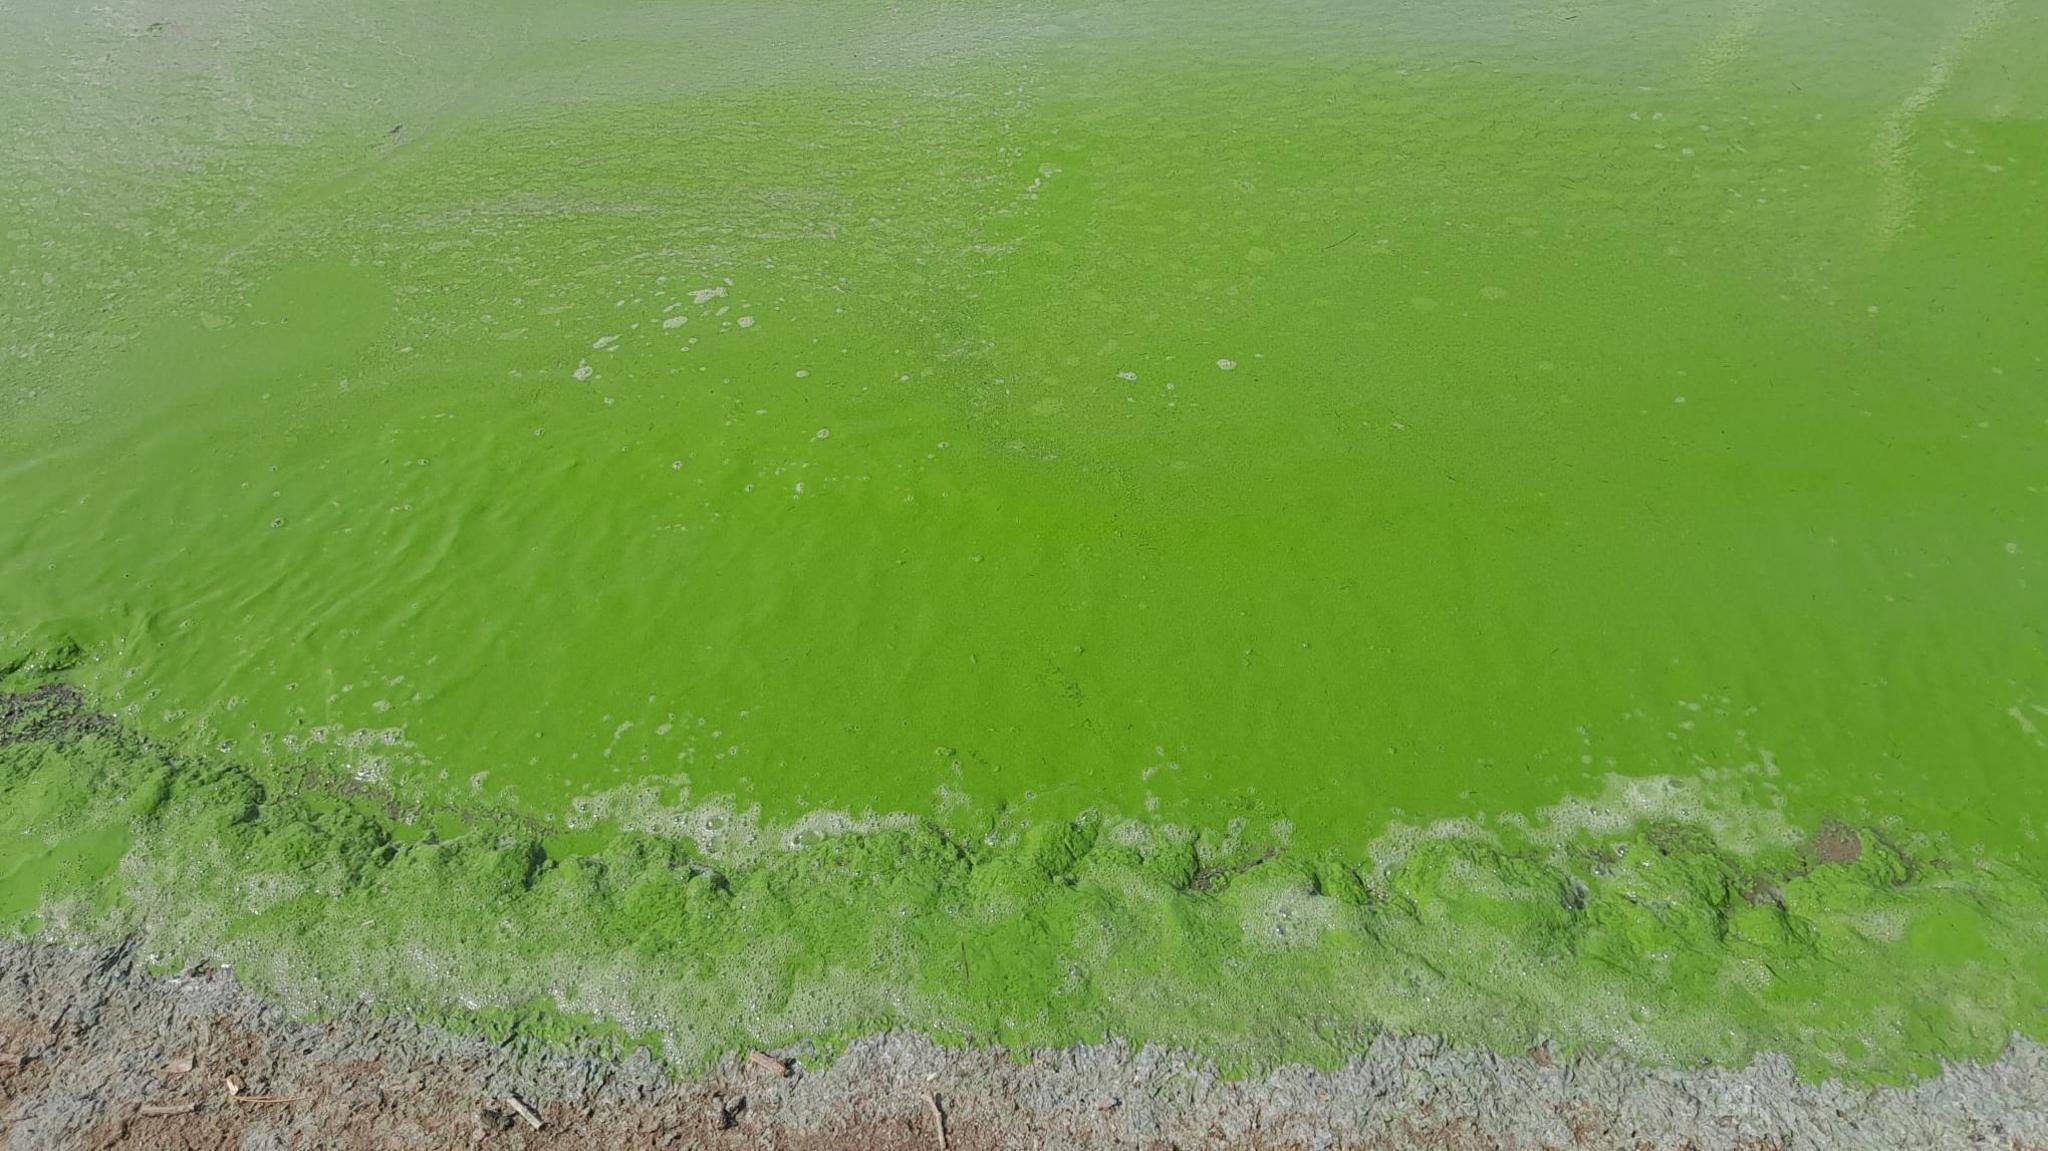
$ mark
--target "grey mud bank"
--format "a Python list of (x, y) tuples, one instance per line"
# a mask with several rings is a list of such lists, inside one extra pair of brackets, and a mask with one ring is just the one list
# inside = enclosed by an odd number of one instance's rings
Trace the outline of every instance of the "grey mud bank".
[(1646, 1070), (1614, 1057), (1500, 1057), (1417, 1038), (1384, 1038), (1335, 1071), (1284, 1068), (1254, 1080), (1223, 1080), (1196, 1059), (1117, 1043), (1039, 1052), (1020, 1062), (992, 1049), (951, 1049), (907, 1033), (863, 1038), (827, 1064), (782, 1051), (791, 1073), (779, 1076), (766, 1061), (733, 1055), (697, 1077), (671, 1078), (645, 1055), (611, 1061), (471, 1038), (357, 1009), (322, 1023), (294, 1022), (217, 969), (153, 978), (131, 950), (0, 944), (0, 1137), (12, 1151), (70, 1148), (387, 1148), (391, 1147), (908, 1149), (1079, 1148), (1383, 1149), (1387, 1151), (1535, 1151), (1539, 1149), (1745, 1151), (1838, 1148), (1933, 1151), (1972, 1147), (2027, 1151), (2048, 1147), (2048, 1048), (2020, 1039), (1995, 1063), (1951, 1065), (1939, 1077), (1905, 1087), (1858, 1088), (1801, 1082), (1784, 1060), (1765, 1056), (1743, 1070)]

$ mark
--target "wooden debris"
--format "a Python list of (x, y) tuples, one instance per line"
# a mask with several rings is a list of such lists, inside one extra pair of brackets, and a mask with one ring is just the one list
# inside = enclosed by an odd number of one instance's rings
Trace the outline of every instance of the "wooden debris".
[(245, 1088), (244, 1082), (238, 1075), (230, 1074), (224, 1077), (228, 1097), (233, 1102), (252, 1105), (270, 1105), (297, 1102), (301, 1097), (250, 1095), (244, 1094)]
[(541, 1118), (526, 1104), (516, 1096), (509, 1095), (504, 1098), (507, 1105), (534, 1130), (541, 1130), (543, 1126)]
[(195, 1101), (176, 1104), (143, 1104), (138, 1109), (138, 1114), (145, 1117), (165, 1117), (191, 1114), (198, 1111), (200, 1105)]
[(936, 1131), (940, 1151), (946, 1151), (948, 1144), (948, 1138), (944, 1113), (935, 1093), (927, 1093), (925, 1097)]
[(169, 1074), (180, 1075), (190, 1073), (195, 1069), (196, 1063), (195, 1059), (190, 1053), (175, 1056), (165, 1067), (165, 1071)]
[(758, 1067), (772, 1072), (780, 1077), (787, 1077), (792, 1073), (788, 1062), (759, 1050), (749, 1050), (748, 1060)]

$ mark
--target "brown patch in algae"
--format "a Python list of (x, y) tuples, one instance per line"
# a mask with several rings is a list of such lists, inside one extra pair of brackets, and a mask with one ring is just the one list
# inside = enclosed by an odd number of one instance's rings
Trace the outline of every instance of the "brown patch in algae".
[(1812, 852), (1817, 861), (1824, 864), (1852, 864), (1860, 860), (1863, 854), (1862, 839), (1854, 829), (1838, 821), (1831, 820), (1822, 824), (1815, 836), (1812, 845)]

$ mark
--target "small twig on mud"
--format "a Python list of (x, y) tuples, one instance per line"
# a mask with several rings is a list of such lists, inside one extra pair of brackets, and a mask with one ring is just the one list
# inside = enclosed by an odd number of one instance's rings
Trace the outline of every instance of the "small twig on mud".
[(231, 1101), (242, 1104), (265, 1105), (290, 1103), (299, 1101), (300, 1097), (244, 1095), (244, 1081), (237, 1075), (230, 1074), (224, 1077), (228, 1097)]
[(542, 1120), (531, 1108), (516, 1096), (508, 1095), (504, 1101), (535, 1131), (541, 1130), (543, 1126)]
[(756, 1049), (748, 1052), (748, 1060), (762, 1069), (771, 1071), (781, 1077), (787, 1077), (792, 1073), (789, 1064), (783, 1060)]
[(191, 1114), (198, 1111), (199, 1105), (196, 1101), (177, 1104), (143, 1104), (138, 1109), (138, 1114), (145, 1117), (165, 1117)]
[(927, 1093), (925, 1098), (935, 1126), (940, 1151), (946, 1151), (948, 1141), (945, 1118), (935, 1093)]

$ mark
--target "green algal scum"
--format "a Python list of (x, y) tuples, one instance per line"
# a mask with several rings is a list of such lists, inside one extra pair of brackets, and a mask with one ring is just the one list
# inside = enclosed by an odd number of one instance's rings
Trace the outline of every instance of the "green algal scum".
[(0, 664), (15, 695), (65, 682), (119, 728), (59, 724), (8, 743), (0, 906), (47, 931), (138, 931), (172, 955), (218, 954), (305, 1007), (364, 993), (418, 1011), (549, 1010), (660, 1036), (674, 1053), (899, 1025), (1028, 1045), (1121, 1034), (1193, 1046), (1234, 1065), (1338, 1056), (1376, 1026), (1497, 1044), (1625, 1042), (1660, 1060), (1791, 1049), (1809, 1069), (1892, 1075), (2042, 1027), (2040, 828), (2048, 809), (2048, 612), (2042, 608), (2048, 373), (2043, 11), (2017, 0), (1442, 3), (534, 3), (13, 6), (0, 25)]

